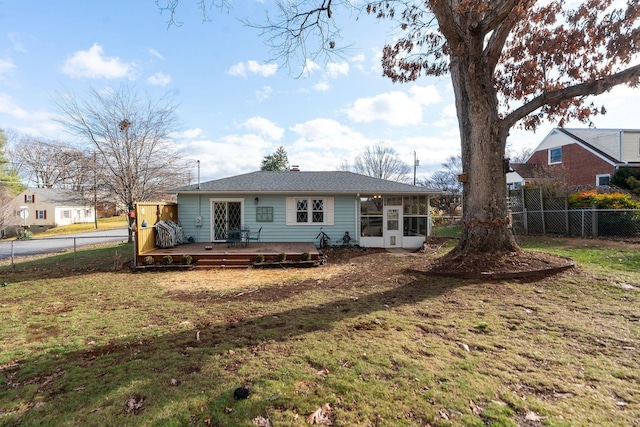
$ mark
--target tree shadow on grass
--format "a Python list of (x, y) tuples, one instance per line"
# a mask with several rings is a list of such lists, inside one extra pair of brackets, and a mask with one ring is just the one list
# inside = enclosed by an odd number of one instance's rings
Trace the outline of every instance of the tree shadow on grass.
[[(10, 366), (1, 367), (0, 372), (6, 379), (0, 382), (0, 407), (2, 407), (2, 396), (22, 396), (21, 387), (37, 386), (37, 393), (23, 402), (24, 407), (34, 407), (36, 401), (55, 401), (54, 408), (63, 407), (74, 413), (75, 421), (90, 422), (93, 417), (98, 417), (105, 406), (114, 405), (123, 406), (117, 411), (124, 411), (124, 402), (109, 402), (109, 398), (115, 391), (135, 385), (136, 394), (156, 404), (155, 413), (170, 402), (169, 398), (157, 390), (165, 390), (172, 378), (183, 378), (188, 374), (196, 373), (215, 356), (229, 358), (229, 370), (236, 371), (243, 360), (229, 355), (248, 350), (267, 342), (276, 343), (298, 340), (307, 333), (329, 331), (338, 323), (379, 311), (416, 303), (440, 296), (457, 287), (472, 282), (446, 279), (431, 279), (427, 282), (413, 272), (406, 271), (410, 282), (379, 292), (368, 293), (355, 298), (350, 297), (315, 305), (309, 305), (259, 316), (243, 317), (240, 309), (237, 318), (227, 322), (202, 323), (189, 330), (157, 337), (127, 338), (82, 351), (68, 353), (52, 352), (40, 358), (18, 361)], [(56, 410), (41, 413), (47, 420), (56, 421)], [(219, 399), (221, 394), (231, 396), (233, 390), (219, 390), (211, 399)], [(291, 285), (290, 292), (300, 292), (300, 284)], [(210, 392), (215, 394), (216, 387), (212, 386)], [(244, 380), (238, 377), (238, 386)]]
[(54, 254), (46, 255), (17, 257), (12, 268), (10, 259), (1, 259), (0, 272), (5, 280), (11, 283), (17, 283), (44, 278), (54, 278), (75, 277), (92, 274), (99, 272), (113, 272), (120, 269), (123, 273), (130, 273), (130, 270), (122, 269), (125, 264), (132, 262), (132, 244), (108, 244), (102, 247), (80, 247), (74, 256), (73, 249)]

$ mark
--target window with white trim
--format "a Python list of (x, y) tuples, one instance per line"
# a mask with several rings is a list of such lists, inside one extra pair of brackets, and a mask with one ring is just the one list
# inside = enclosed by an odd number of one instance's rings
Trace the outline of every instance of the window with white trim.
[(304, 198), (296, 198), (296, 223), (324, 223), (324, 199), (320, 198), (312, 198), (308, 199)]
[(287, 197), (287, 225), (333, 225), (333, 197)]
[(71, 210), (66, 209), (60, 211), (60, 217), (63, 219), (70, 219), (71, 217)]
[(608, 174), (599, 174), (597, 175), (596, 176), (596, 186), (609, 186), (610, 182), (610, 175)]
[(556, 147), (558, 148), (553, 148), (548, 150), (549, 156), (548, 163), (551, 164), (557, 164), (562, 162), (562, 147)]
[(45, 220), (46, 218), (46, 211), (44, 210), (36, 210), (36, 219), (40, 219)]

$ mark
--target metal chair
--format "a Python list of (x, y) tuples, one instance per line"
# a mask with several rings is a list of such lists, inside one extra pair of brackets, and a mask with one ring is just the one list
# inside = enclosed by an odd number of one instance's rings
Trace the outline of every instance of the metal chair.
[(238, 245), (242, 243), (242, 236), (240, 230), (236, 229), (229, 229), (227, 233), (226, 243), (227, 243), (229, 248), (232, 244), (236, 244)]
[(247, 239), (247, 242), (255, 241), (259, 244), (257, 245), (260, 246), (260, 236), (262, 228), (261, 226), (258, 231), (255, 233), (249, 233), (249, 234), (246, 239)]

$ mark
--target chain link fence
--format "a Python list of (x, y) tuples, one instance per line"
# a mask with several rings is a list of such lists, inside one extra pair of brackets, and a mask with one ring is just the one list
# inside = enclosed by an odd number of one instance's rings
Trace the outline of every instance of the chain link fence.
[[(511, 213), (513, 232), (517, 235), (559, 235), (577, 237), (606, 238), (622, 238), (634, 240), (640, 240), (640, 210), (586, 209), (563, 209), (559, 210), (530, 210), (516, 211)], [(431, 235), (435, 237), (449, 237), (460, 238), (462, 216), (434, 216)]]
[(108, 243), (125, 243), (128, 238), (126, 230), (121, 234), (114, 230), (114, 231), (98, 235), (76, 236), (66, 236), (43, 238), (33, 238), (22, 240), (0, 240), (0, 262), (9, 260), (12, 270), (15, 266), (15, 260), (20, 257), (59, 253), (67, 251), (74, 251), (74, 268), (76, 268), (76, 254), (78, 249), (82, 247)]
[(514, 232), (518, 234), (548, 234), (587, 237), (619, 237), (635, 239), (640, 238), (640, 210), (620, 209), (616, 210), (608, 209), (571, 209), (567, 210), (555, 210), (533, 211), (528, 210), (512, 213)]

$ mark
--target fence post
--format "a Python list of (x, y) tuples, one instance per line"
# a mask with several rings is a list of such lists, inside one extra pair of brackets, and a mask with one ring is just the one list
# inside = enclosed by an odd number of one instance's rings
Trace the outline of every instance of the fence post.
[(14, 253), (14, 242), (12, 239), (11, 244), (11, 263), (12, 271), (15, 271)]
[(568, 203), (568, 197), (569, 196), (565, 195), (564, 200), (565, 220), (566, 235), (569, 236), (571, 235), (570, 224), (570, 220), (569, 215), (570, 215)]
[(542, 224), (542, 231), (543, 235), (546, 235), (546, 218), (544, 201), (542, 188), (540, 185), (539, 189), (540, 203), (541, 210)]
[(76, 269), (76, 265), (77, 247), (77, 238), (75, 237), (73, 238), (74, 244), (74, 263), (73, 268)]
[(597, 239), (598, 235), (598, 211), (593, 204), (592, 209), (592, 237)]
[(520, 192), (522, 195), (522, 225), (524, 228), (524, 234), (529, 234), (529, 215), (527, 212), (527, 203), (525, 198), (524, 197), (524, 187), (520, 187)]

